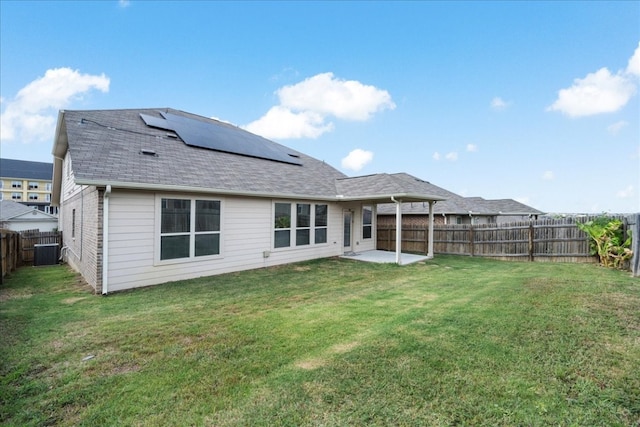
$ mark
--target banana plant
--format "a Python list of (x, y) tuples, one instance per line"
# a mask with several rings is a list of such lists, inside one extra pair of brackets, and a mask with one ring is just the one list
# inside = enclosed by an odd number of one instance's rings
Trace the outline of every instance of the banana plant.
[(583, 223), (577, 223), (578, 228), (586, 233), (590, 237), (591, 251), (592, 255), (597, 255), (601, 264), (606, 267), (617, 268), (624, 268), (626, 262), (632, 257), (633, 253), (630, 248), (631, 244), (631, 235), (625, 241), (622, 227), (623, 223), (621, 220), (604, 216), (601, 216)]

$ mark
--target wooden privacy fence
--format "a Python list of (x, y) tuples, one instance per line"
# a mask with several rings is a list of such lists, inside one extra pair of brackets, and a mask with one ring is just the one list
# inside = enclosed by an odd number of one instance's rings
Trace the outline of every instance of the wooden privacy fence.
[(34, 260), (35, 245), (44, 244), (55, 244), (60, 245), (62, 242), (62, 232), (41, 232), (38, 230), (31, 230), (19, 232), (2, 229), (0, 232), (0, 253), (1, 257), (0, 270), (0, 284), (2, 283), (5, 276), (13, 271), (18, 267), (22, 265), (32, 265)]
[(41, 244), (56, 244), (60, 245), (62, 242), (62, 233), (58, 231), (45, 232), (41, 232), (37, 230), (31, 230), (27, 231), (20, 232), (21, 249), (20, 254), (22, 264), (32, 264), (34, 259), (34, 246)]
[[(538, 261), (589, 262), (597, 262), (597, 257), (590, 255), (589, 239), (587, 234), (576, 227), (576, 218), (546, 219), (504, 224), (456, 225), (434, 225), (433, 245), (435, 254), (453, 254), (490, 257), (502, 259)], [(407, 252), (426, 253), (429, 239), (428, 228), (405, 226), (402, 231), (402, 250)], [(379, 226), (377, 230), (377, 249), (395, 251), (395, 227)], [(628, 231), (629, 223), (626, 217), (620, 217)], [(590, 218), (579, 218), (582, 223)]]
[(19, 233), (10, 230), (0, 229), (0, 284), (2, 284), (5, 276), (15, 270), (19, 264), (19, 242), (20, 238)]

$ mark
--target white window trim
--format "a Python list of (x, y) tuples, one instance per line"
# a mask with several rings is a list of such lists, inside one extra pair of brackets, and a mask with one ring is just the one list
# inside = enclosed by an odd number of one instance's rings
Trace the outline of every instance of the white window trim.
[[(219, 259), (224, 258), (224, 238), (225, 234), (224, 229), (224, 199), (220, 197), (202, 196), (195, 196), (183, 194), (156, 194), (155, 199), (154, 254), (154, 265), (160, 266), (164, 265), (190, 263), (194, 263)], [(179, 199), (191, 201), (191, 207), (190, 211), (191, 217), (190, 224), (192, 229), (189, 231), (190, 241), (189, 257), (161, 260), (161, 233), (162, 199)], [(219, 244), (219, 254), (200, 256), (195, 256), (195, 224), (195, 200), (220, 201), (220, 229), (218, 233), (220, 235)]]
[[(275, 200), (272, 202), (271, 223), (271, 247), (273, 251), (304, 250), (328, 245), (329, 238), (329, 222), (331, 206), (328, 202), (318, 202), (298, 200)], [(327, 230), (327, 241), (320, 243), (315, 243), (316, 217), (316, 205), (327, 205), (327, 225), (316, 227)], [(275, 218), (275, 204), (290, 204), (290, 217), (291, 219), (289, 228), (275, 228), (274, 220)], [(297, 204), (310, 204), (310, 227), (297, 227)], [(289, 246), (283, 247), (275, 247), (275, 232), (289, 230), (290, 234)], [(297, 230), (309, 230), (310, 238), (309, 244), (301, 245), (296, 245), (296, 241)]]
[[(361, 229), (362, 236), (362, 240), (365, 241), (369, 241), (374, 239), (374, 220), (375, 216), (374, 207), (373, 205), (362, 205), (361, 210), (361, 221), (362, 231)], [(369, 207), (371, 214), (371, 223), (369, 224), (365, 224), (364, 219), (365, 208)], [(365, 236), (364, 238), (364, 227), (365, 227), (370, 225), (371, 229), (370, 237), (366, 238)]]

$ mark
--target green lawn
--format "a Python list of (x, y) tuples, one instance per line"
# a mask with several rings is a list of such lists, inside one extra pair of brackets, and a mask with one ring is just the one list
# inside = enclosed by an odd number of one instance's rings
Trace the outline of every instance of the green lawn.
[(180, 282), (101, 297), (92, 295), (73, 272), (62, 266), (19, 269), (0, 288), (0, 424), (17, 426), (70, 425), (202, 426), (401, 425), (636, 426), (640, 421), (640, 280), (626, 272), (607, 270), (596, 265), (500, 262), (477, 258), (440, 256), (431, 261), (403, 267), (331, 259)]

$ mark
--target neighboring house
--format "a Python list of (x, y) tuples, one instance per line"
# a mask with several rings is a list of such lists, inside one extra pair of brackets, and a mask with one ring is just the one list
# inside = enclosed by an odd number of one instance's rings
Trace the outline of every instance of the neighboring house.
[(2, 200), (0, 203), (0, 228), (16, 231), (37, 230), (43, 232), (56, 230), (58, 226), (58, 218), (54, 216), (41, 211), (33, 207), (29, 207), (11, 200)]
[(8, 159), (0, 158), (0, 200), (12, 200), (23, 204), (30, 207), (35, 207), (44, 212), (55, 215), (57, 214), (57, 208), (51, 205), (51, 197), (52, 175), (53, 167), (52, 163)]
[[(536, 209), (511, 199), (486, 200), (480, 197), (464, 197), (429, 183), (425, 183), (428, 187), (429, 193), (445, 198), (446, 200), (435, 203), (434, 210), (434, 224), (474, 224), (505, 223), (529, 220), (531, 218), (536, 218), (545, 213)], [(415, 203), (403, 203), (402, 208), (404, 226), (410, 226), (427, 227), (429, 220), (429, 205), (419, 202)], [(378, 219), (378, 225), (385, 226), (395, 226), (395, 205), (386, 203), (378, 205), (377, 209)], [(406, 174), (396, 174), (401, 176)]]
[(430, 193), (422, 180), (398, 180), (386, 174), (350, 178), (323, 162), (229, 124), (180, 111), (164, 109), (60, 111), (54, 142), (53, 202), (60, 205), (60, 227), (64, 236), (63, 253), (67, 262), (81, 273), (98, 294), (180, 280), (376, 249), (376, 205), (388, 200), (433, 203), (443, 198)]

